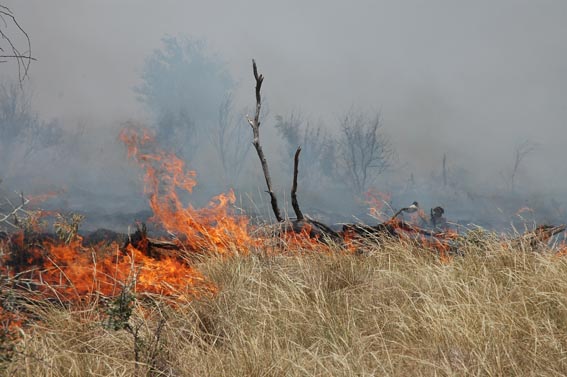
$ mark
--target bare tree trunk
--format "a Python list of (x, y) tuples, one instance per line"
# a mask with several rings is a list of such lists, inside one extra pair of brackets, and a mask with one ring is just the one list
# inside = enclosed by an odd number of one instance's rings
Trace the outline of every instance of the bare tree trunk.
[(277, 199), (272, 189), (272, 185), (266, 158), (265, 157), (263, 150), (260, 144), (259, 136), (261, 101), (261, 88), (264, 78), (262, 74), (258, 74), (256, 63), (253, 59), (253, 72), (256, 83), (255, 91), (256, 97), (256, 112), (253, 119), (248, 118), (248, 121), (253, 131), (253, 144), (260, 160), (267, 186), (268, 192), (271, 198), (271, 206), (278, 223), (283, 221), (277, 202)]
[(299, 156), (301, 151), (301, 147), (298, 147), (295, 153), (294, 160), (294, 165), (293, 182), (292, 186), (291, 195), (292, 206), (296, 215), (298, 221), (304, 220), (304, 216), (301, 211), (298, 203), (296, 191), (297, 191), (298, 166), (299, 160)]
[(510, 191), (514, 191), (515, 187), (517, 174), (521, 164), (527, 155), (534, 151), (536, 147), (535, 144), (528, 140), (516, 147), (515, 151), (515, 155), (514, 164), (510, 174)]

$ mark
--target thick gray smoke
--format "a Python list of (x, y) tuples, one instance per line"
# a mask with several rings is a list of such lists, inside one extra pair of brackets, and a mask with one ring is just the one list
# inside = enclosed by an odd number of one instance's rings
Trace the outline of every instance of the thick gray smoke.
[[(57, 204), (110, 217), (115, 213), (133, 213), (146, 208), (136, 165), (125, 161), (125, 151), (116, 136), (127, 121), (151, 126), (196, 123), (199, 149), (177, 134), (162, 132), (163, 142), (179, 143), (175, 148), (193, 160), (188, 164), (197, 170), (200, 186), (193, 200), (202, 203), (234, 181), (241, 188), (243, 205), (264, 196), (260, 168), (254, 151), (229, 150), (226, 164), (245, 152), (245, 167), (224, 166), (212, 144), (218, 135), (206, 130), (219, 122), (217, 109), (224, 100), (217, 93), (232, 92), (228, 124), (239, 121), (254, 104), (251, 58), (255, 58), (265, 76), (264, 89), (267, 104), (262, 136), (278, 189), (287, 198), (291, 179), (289, 149), (276, 127), (278, 115), (301, 114), (312, 130), (320, 128), (329, 135), (338, 135), (343, 115), (354, 109), (370, 114), (380, 114), (382, 127), (398, 157), (389, 173), (381, 174), (371, 187), (393, 193), (392, 204), (399, 207), (418, 199), (426, 208), (445, 205), (448, 215), (463, 221), (510, 223), (519, 208), (532, 207), (534, 221), (566, 221), (567, 187), (564, 144), (567, 139), (567, 22), (567, 3), (560, 1), (477, 1), (466, 4), (449, 1), (364, 1), (353, 3), (338, 1), (283, 2), (271, 4), (261, 1), (211, 3), (166, 0), (159, 2), (140, 0), (81, 2), (65, 0), (4, 1), (30, 35), (34, 62), (24, 86), (30, 95), (32, 109), (45, 124), (56, 124), (64, 130), (60, 152), (53, 149), (16, 164), (18, 174), (3, 179), (2, 189), (67, 190)], [(160, 92), (161, 109), (170, 103), (185, 110), (166, 117), (142, 99), (149, 58), (164, 46), (165, 36), (202, 41), (213, 65), (218, 63), (226, 81), (200, 82), (183, 96), (183, 87), (167, 88), (185, 83), (187, 77), (153, 77), (165, 85)], [(354, 199), (344, 202), (347, 185), (340, 186), (340, 179), (325, 181), (325, 187), (307, 183), (310, 177), (303, 177), (304, 190), (299, 192), (303, 206), (316, 208), (333, 221), (348, 220), (332, 214), (362, 215), (364, 205)], [(18, 75), (7, 62), (0, 67), (5, 84)], [(515, 169), (517, 153), (523, 154)], [(192, 102), (184, 108), (180, 100)], [(443, 155), (446, 162), (443, 182)], [(243, 132), (251, 132), (244, 122)]]

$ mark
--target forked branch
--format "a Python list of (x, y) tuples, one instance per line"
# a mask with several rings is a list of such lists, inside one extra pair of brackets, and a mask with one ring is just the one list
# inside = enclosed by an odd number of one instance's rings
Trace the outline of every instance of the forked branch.
[(283, 220), (278, 206), (277, 199), (273, 191), (271, 180), (267, 163), (263, 150), (260, 144), (259, 136), (261, 101), (261, 88), (264, 78), (262, 74), (258, 74), (257, 66), (254, 60), (252, 60), (253, 64), (253, 72), (256, 83), (255, 91), (256, 97), (256, 110), (254, 118), (252, 119), (248, 117), (248, 121), (253, 131), (253, 144), (260, 160), (267, 186), (267, 191), (270, 196), (272, 209), (278, 222), (282, 222)]

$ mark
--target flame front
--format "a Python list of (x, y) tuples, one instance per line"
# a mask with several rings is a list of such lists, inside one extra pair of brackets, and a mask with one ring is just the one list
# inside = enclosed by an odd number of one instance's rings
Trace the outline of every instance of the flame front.
[(79, 301), (88, 300), (93, 293), (111, 297), (119, 294), (126, 284), (135, 292), (150, 293), (172, 296), (182, 296), (188, 293), (198, 294), (205, 291), (211, 293), (216, 290), (214, 286), (207, 282), (200, 272), (188, 265), (182, 260), (173, 256), (163, 256), (158, 259), (149, 257), (130, 244), (122, 250), (114, 243), (106, 247), (101, 246), (91, 249), (82, 246), (80, 238), (69, 245), (46, 242), (39, 246), (27, 246), (24, 263), (8, 258), (3, 264), (9, 267), (6, 272), (11, 276), (17, 275), (27, 281), (31, 281), (32, 292), (66, 301)]
[[(196, 186), (195, 172), (186, 170), (184, 162), (175, 155), (155, 148), (152, 136), (146, 132), (138, 133), (132, 130), (124, 130), (120, 136), (127, 146), (129, 156), (135, 158), (145, 172), (145, 191), (149, 196), (149, 204), (154, 213), (153, 220), (176, 237), (180, 251), (173, 255), (149, 252), (142, 242), (138, 245), (129, 244), (121, 248), (117, 243), (92, 247), (83, 247), (81, 238), (76, 236), (70, 245), (50, 238), (36, 240), (22, 231), (3, 241), (2, 249), (11, 251), (2, 256), (0, 272), (12, 278), (26, 281), (33, 294), (56, 298), (62, 301), (83, 301), (91, 298), (93, 294), (111, 297), (119, 294), (125, 286), (138, 293), (152, 293), (177, 297), (204, 293), (213, 293), (217, 290), (199, 271), (188, 265), (191, 252), (227, 253), (231, 252), (246, 253), (255, 241), (248, 235), (248, 221), (246, 217), (232, 214), (229, 206), (235, 202), (234, 191), (214, 197), (204, 209), (195, 209), (190, 205), (184, 206), (177, 194), (178, 189), (190, 192)], [(33, 220), (50, 213), (45, 212), (31, 218)], [(41, 232), (38, 225), (33, 227), (34, 231)]]

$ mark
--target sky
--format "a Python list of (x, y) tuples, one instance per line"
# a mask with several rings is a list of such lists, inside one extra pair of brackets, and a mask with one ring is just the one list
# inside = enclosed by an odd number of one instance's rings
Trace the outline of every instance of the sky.
[(33, 55), (38, 59), (31, 67), (29, 85), (33, 90), (34, 106), (44, 118), (61, 118), (69, 128), (81, 121), (104, 132), (117, 130), (121, 122), (130, 119), (144, 119), (148, 114), (132, 90), (139, 84), (145, 58), (158, 47), (164, 35), (184, 36), (206, 40), (211, 50), (220, 56), (237, 82), (240, 101), (253, 104), (253, 88), (250, 59), (255, 58), (266, 77), (263, 88), (273, 115), (299, 111), (334, 128), (340, 115), (352, 107), (380, 112), (385, 130), (391, 138), (405, 169), (417, 175), (427, 176), (440, 165), (444, 152), (452, 164), (465, 168), (480, 181), (494, 179), (500, 171), (512, 166), (514, 148), (527, 139), (536, 143), (538, 148), (526, 159), (522, 173), (526, 184), (567, 191), (565, 148), (567, 137), (567, 4), (564, 0), (392, 1), (246, 1), (50, 0), (4, 0), (31, 37)]

